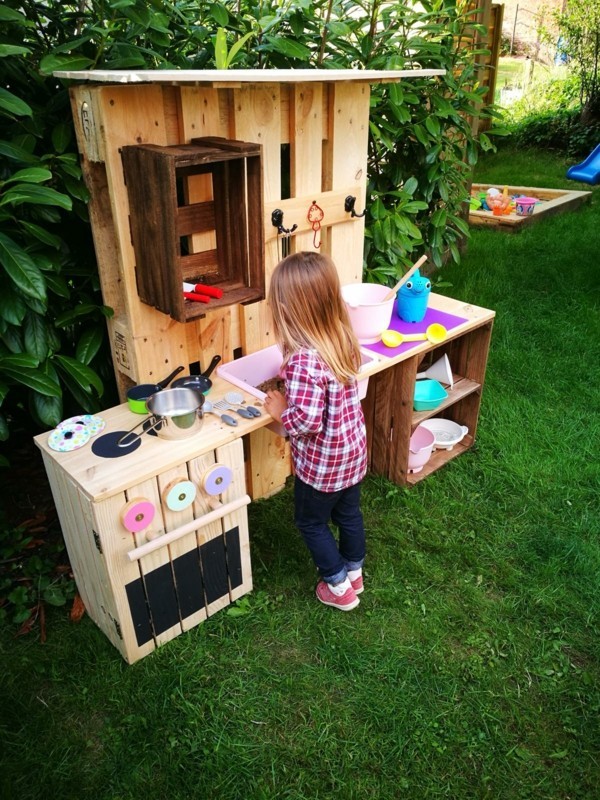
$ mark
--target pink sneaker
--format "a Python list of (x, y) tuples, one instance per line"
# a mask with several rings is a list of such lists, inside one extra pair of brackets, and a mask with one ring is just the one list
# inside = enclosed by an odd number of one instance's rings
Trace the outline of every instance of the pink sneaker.
[(355, 590), (351, 586), (340, 596), (335, 595), (331, 590), (325, 581), (319, 581), (316, 587), (316, 595), (320, 602), (326, 605), (337, 608), (344, 611), (349, 611), (353, 609), (358, 605), (360, 601), (356, 594)]
[(364, 591), (363, 580), (362, 573), (355, 580), (351, 580), (351, 584), (356, 596)]

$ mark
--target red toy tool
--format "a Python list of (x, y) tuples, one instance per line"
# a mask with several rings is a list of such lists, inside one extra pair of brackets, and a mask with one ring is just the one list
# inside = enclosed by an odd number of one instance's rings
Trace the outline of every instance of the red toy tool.
[(194, 292), (183, 291), (183, 294), (185, 299), (196, 302), (209, 303), (211, 298), (205, 295)]
[(198, 294), (214, 298), (219, 299), (223, 296), (223, 290), (217, 287), (206, 285), (202, 283), (193, 284), (184, 281), (183, 286), (184, 293), (198, 293)]

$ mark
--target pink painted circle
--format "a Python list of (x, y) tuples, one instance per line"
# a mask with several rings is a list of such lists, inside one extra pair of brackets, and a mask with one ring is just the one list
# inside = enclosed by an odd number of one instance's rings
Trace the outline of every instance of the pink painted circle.
[(132, 533), (137, 533), (148, 527), (154, 519), (156, 509), (153, 503), (143, 498), (137, 498), (126, 505), (122, 512), (122, 523), (125, 528)]

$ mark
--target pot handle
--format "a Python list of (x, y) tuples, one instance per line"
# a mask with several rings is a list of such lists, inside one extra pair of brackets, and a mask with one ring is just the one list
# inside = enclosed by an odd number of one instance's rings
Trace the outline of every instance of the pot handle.
[[(137, 428), (144, 425), (154, 419), (152, 423), (145, 428), (145, 432), (151, 430), (159, 425), (163, 421), (151, 416), (144, 420), (143, 420), (118, 439), (117, 444), (118, 447), (131, 447), (137, 439), (141, 439), (141, 434), (134, 434)], [(131, 441), (126, 441), (132, 434), (133, 436)]]
[(208, 367), (201, 375), (204, 377), (208, 378), (213, 371), (217, 365), (221, 360), (221, 355), (215, 355), (211, 361)]

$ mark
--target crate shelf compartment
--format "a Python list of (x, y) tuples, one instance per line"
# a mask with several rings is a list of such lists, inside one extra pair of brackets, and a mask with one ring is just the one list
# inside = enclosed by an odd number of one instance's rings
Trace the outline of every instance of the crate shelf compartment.
[[(140, 299), (181, 323), (203, 317), (210, 310), (239, 303), (244, 304), (261, 300), (265, 295), (263, 224), (262, 150), (259, 144), (205, 136), (182, 145), (163, 145), (148, 144), (123, 146), (121, 154), (129, 201), (131, 237), (135, 255), (137, 288)], [(212, 298), (208, 304), (186, 300), (183, 295), (182, 282), (211, 284), (223, 290), (222, 299)]]
[(466, 452), (473, 445), (473, 437), (467, 435), (461, 442), (456, 444), (451, 450), (437, 450), (433, 452), (431, 457), (419, 472), (412, 473), (408, 472), (406, 478), (407, 485), (414, 485), (429, 476), (450, 461)]
[(442, 416), (444, 411), (472, 393), (481, 391), (481, 386), (478, 382), (455, 376), (453, 388), (447, 388), (448, 397), (438, 405), (435, 409), (431, 410), (413, 413), (412, 421), (413, 429), (421, 422), (428, 419)]

